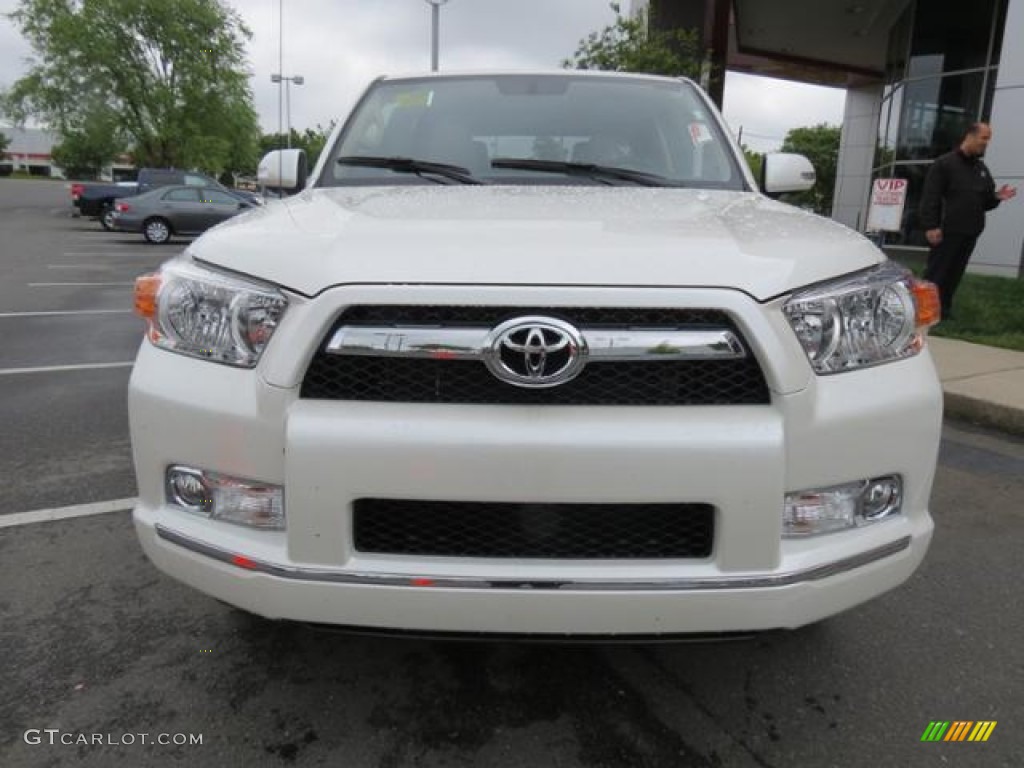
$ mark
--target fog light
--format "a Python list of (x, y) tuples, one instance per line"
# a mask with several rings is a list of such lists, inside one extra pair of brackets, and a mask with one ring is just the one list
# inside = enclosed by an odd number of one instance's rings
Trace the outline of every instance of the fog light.
[(890, 476), (871, 480), (862, 497), (862, 505), (861, 514), (865, 521), (872, 522), (896, 513), (900, 510), (902, 499), (902, 490), (900, 478), (896, 476)]
[(188, 511), (217, 520), (255, 528), (280, 530), (286, 528), (283, 501), (283, 487), (183, 466), (170, 466), (166, 475), (166, 491), (168, 503)]
[(168, 470), (167, 481), (168, 501), (183, 508), (208, 515), (212, 509), (213, 501), (211, 492), (204, 481), (202, 472), (180, 467), (173, 467)]
[(901, 512), (902, 494), (902, 480), (897, 474), (839, 485), (799, 491), (786, 494), (783, 515), (783, 536), (796, 537), (839, 531), (876, 522)]

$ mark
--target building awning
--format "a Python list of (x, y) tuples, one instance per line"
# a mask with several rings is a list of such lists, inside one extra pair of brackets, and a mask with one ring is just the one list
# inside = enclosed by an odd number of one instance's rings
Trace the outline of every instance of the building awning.
[(727, 69), (824, 85), (851, 87), (879, 81), (884, 76), (889, 32), (911, 0), (652, 0), (654, 23), (661, 27), (698, 28), (707, 44), (716, 43), (725, 25), (716, 23), (716, 17), (729, 13)]

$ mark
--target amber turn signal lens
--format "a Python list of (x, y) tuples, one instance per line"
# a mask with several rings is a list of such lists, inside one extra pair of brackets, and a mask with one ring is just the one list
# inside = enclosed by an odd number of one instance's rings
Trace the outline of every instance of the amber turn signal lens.
[(941, 304), (937, 286), (930, 282), (916, 279), (911, 282), (911, 290), (914, 298), (916, 309), (916, 327), (930, 327), (938, 323), (941, 318)]
[(134, 294), (134, 312), (144, 319), (151, 320), (155, 319), (157, 312), (157, 300), (162, 277), (158, 274), (149, 274), (138, 277), (135, 281)]

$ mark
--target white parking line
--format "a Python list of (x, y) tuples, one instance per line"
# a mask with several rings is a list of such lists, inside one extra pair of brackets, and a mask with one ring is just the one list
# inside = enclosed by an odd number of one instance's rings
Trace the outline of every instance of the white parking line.
[(140, 257), (156, 255), (152, 250), (146, 251), (121, 250), (115, 251), (107, 249), (94, 251), (73, 251), (60, 253), (64, 257), (85, 257), (110, 256), (128, 256), (142, 258)]
[(103, 255), (112, 251), (111, 247), (107, 245), (88, 246), (90, 245), (72, 245), (72, 247), (84, 248), (88, 250), (80, 250), (64, 251), (60, 253), (65, 256), (88, 256)]
[(116, 268), (116, 266), (111, 264), (55, 264), (47, 265), (47, 269), (95, 269), (110, 270)]
[(71, 287), (94, 286), (134, 286), (134, 282), (44, 282), (42, 283), (29, 283), (27, 287)]
[(76, 310), (54, 311), (38, 311), (20, 312), (0, 313), (0, 318), (40, 317), (45, 316), (58, 316), (71, 315), (94, 314), (113, 314), (132, 313), (132, 310), (116, 309), (99, 309), (95, 310)]
[(137, 498), (125, 498), (116, 500), (48, 509), (0, 515), (0, 529), (42, 522), (46, 522), (129, 510), (135, 505)]
[(115, 363), (102, 363), (71, 365), (25, 368), (18, 368), (0, 369), (0, 376), (41, 373), (74, 371), (132, 367), (135, 362), (117, 362)]

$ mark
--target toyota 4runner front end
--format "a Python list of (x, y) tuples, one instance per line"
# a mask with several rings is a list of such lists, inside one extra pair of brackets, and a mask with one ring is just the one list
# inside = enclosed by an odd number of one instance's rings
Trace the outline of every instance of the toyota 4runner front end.
[[(853, 231), (761, 195), (713, 106), (692, 83), (654, 76), (565, 73), (442, 75), (376, 80), (328, 144), (304, 192), (219, 225), (136, 287), (136, 308), (149, 324), (130, 383), (130, 417), (140, 498), (133, 517), (143, 548), (160, 569), (207, 594), (262, 616), (374, 629), (521, 635), (645, 636), (798, 627), (844, 610), (899, 585), (920, 565), (933, 531), (928, 506), (941, 425), (941, 392), (925, 342), (937, 313), (934, 293)], [(764, 183), (794, 189), (807, 170), (784, 156)], [(267, 158), (265, 177), (284, 187), (286, 154)]]

